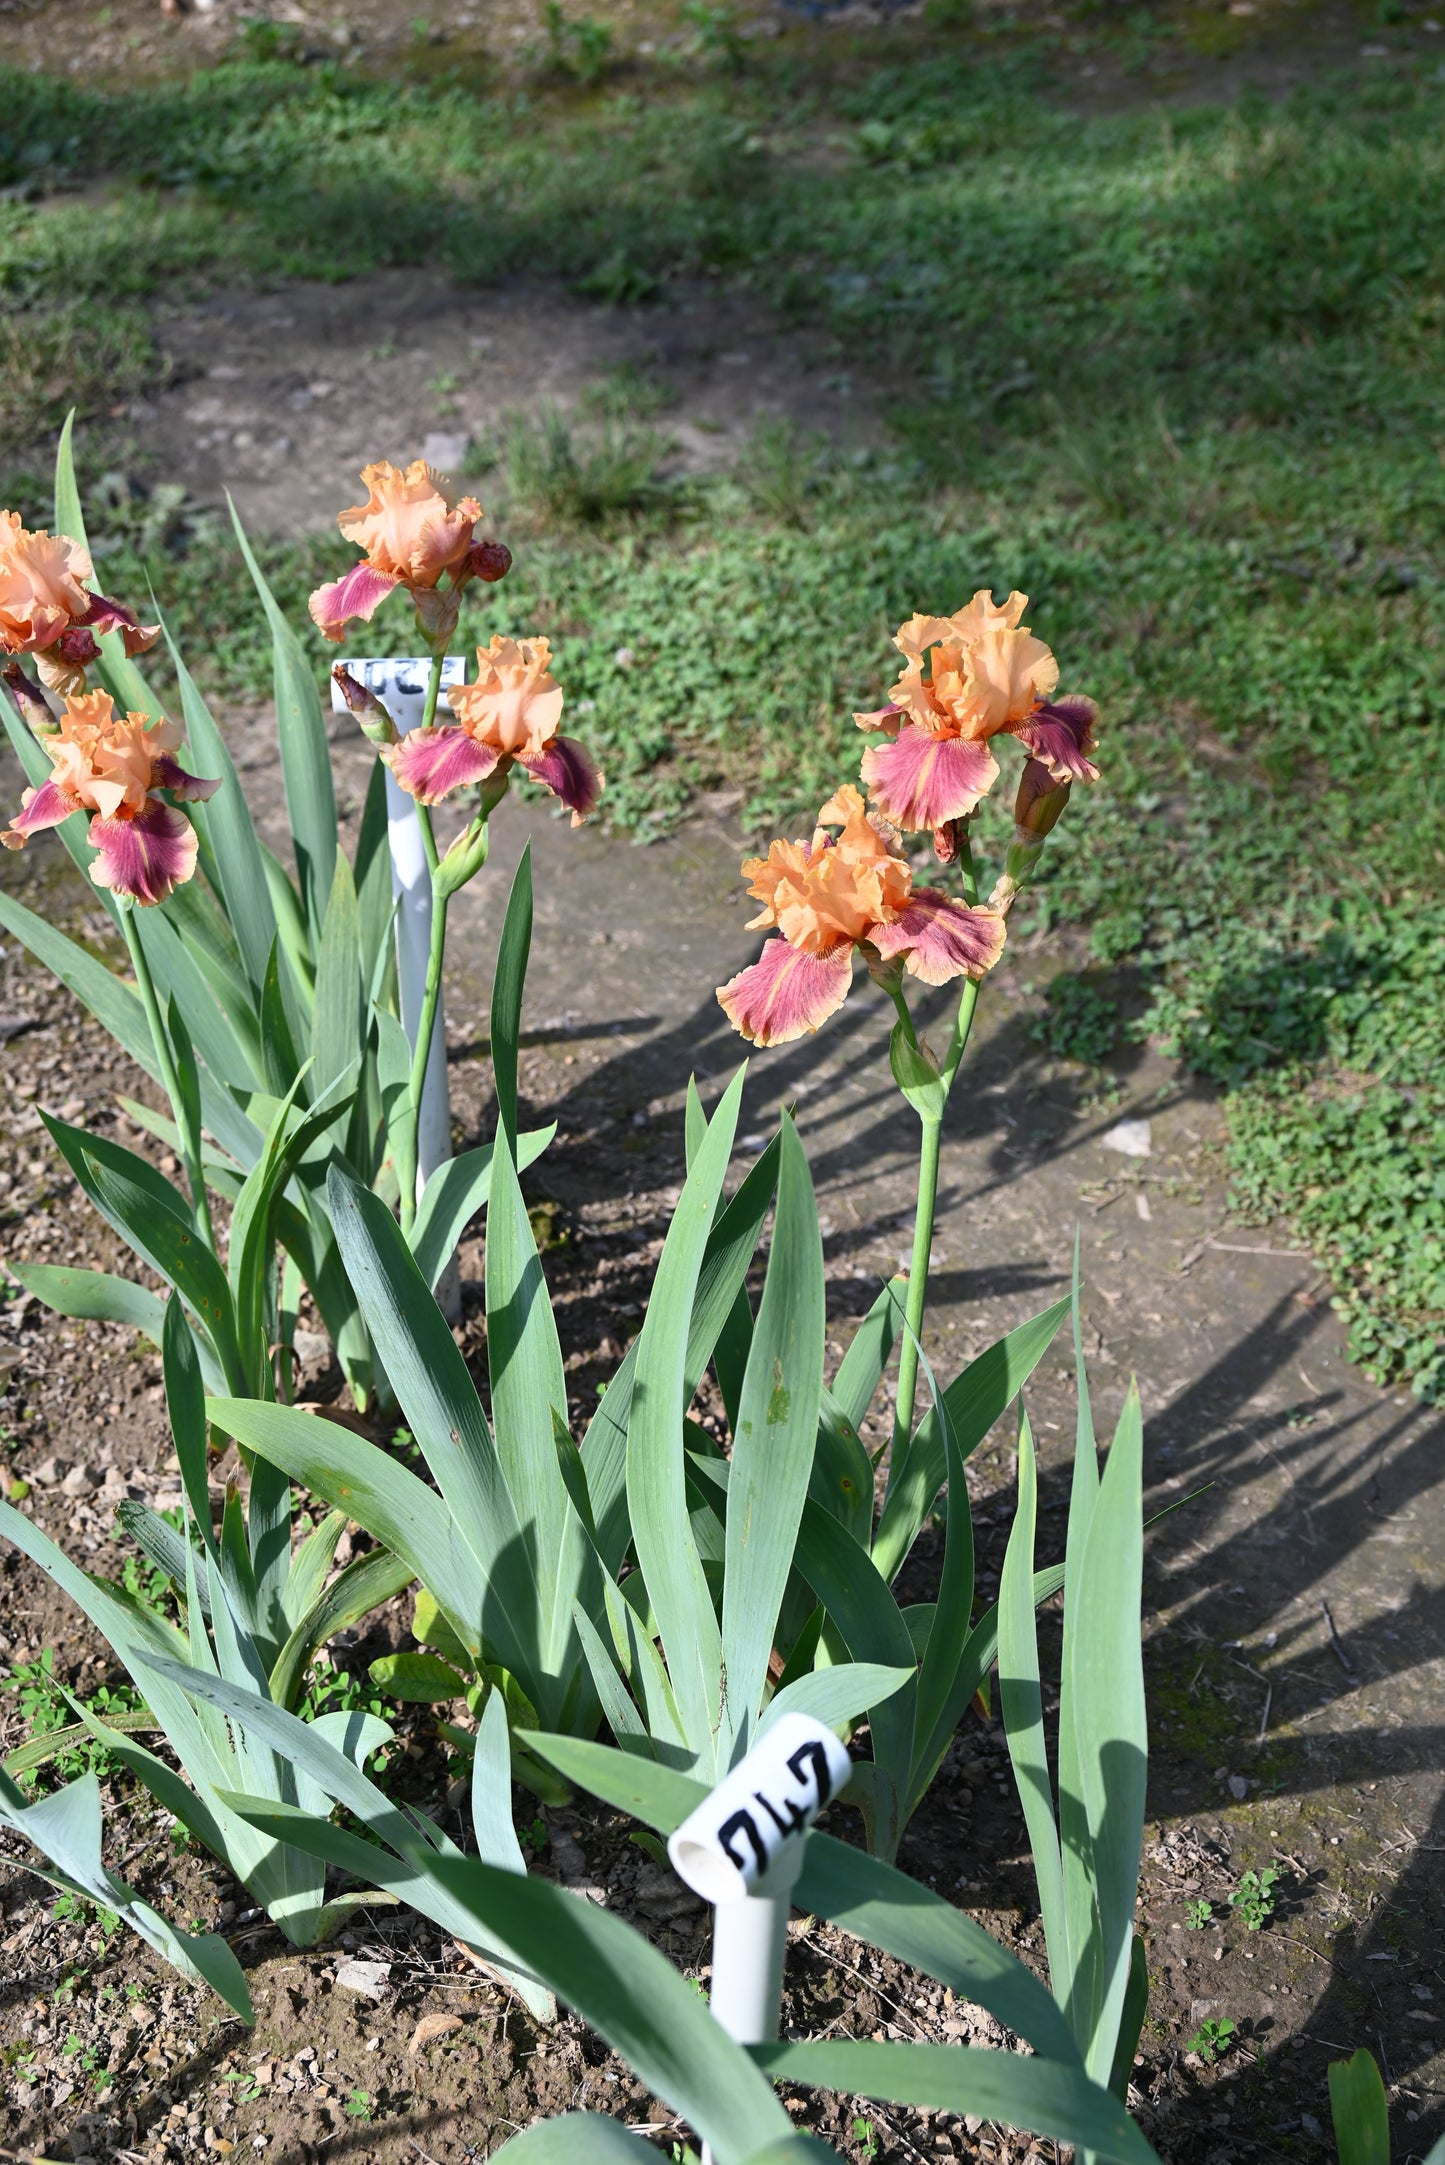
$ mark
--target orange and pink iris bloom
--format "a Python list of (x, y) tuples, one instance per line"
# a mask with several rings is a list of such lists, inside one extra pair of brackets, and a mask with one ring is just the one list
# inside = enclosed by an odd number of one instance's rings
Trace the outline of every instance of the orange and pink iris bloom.
[(938, 889), (914, 888), (910, 864), (895, 853), (896, 835), (868, 815), (860, 790), (848, 784), (824, 804), (811, 842), (774, 841), (766, 858), (750, 859), (742, 868), (762, 909), (748, 928), (775, 927), (780, 936), (765, 943), (761, 957), (718, 990), (719, 1003), (742, 1036), (761, 1046), (787, 1043), (815, 1030), (843, 1004), (851, 986), (854, 951), (861, 950), (870, 964), (900, 960), (909, 975), (934, 986), (962, 977), (978, 979), (996, 962), (1004, 944), (1006, 926), (997, 911), (956, 901)]
[(456, 722), (412, 731), (379, 751), (400, 786), (425, 805), (435, 804), (455, 790), (485, 781), (516, 764), (569, 807), (574, 828), (595, 808), (603, 779), (589, 755), (576, 741), (558, 734), (565, 693), (551, 673), (550, 645), (546, 638), (515, 640), (494, 635), (487, 649), (477, 649), (477, 681), (450, 688), (447, 694)]
[(1014, 590), (1001, 608), (984, 588), (963, 608), (948, 617), (914, 616), (894, 638), (906, 664), (885, 708), (854, 717), (862, 729), (885, 731), (894, 741), (865, 751), (860, 772), (880, 813), (904, 831), (939, 829), (974, 812), (1000, 772), (988, 740), (1007, 731), (1059, 782), (1099, 778), (1081, 747), (1084, 721), (1093, 724), (1093, 702), (1053, 698), (1060, 670), (1051, 650), (1022, 623), (1028, 597)]
[(339, 643), (349, 621), (369, 620), (377, 607), (398, 585), (408, 588), (416, 599), (433, 591), (445, 572), (457, 589), (474, 575), (490, 581), (502, 576), (512, 559), (499, 543), (474, 540), (474, 529), (482, 517), (482, 506), (472, 497), (455, 498), (445, 480), (420, 459), (402, 470), (383, 460), (367, 465), (360, 474), (368, 500), (338, 514), (341, 535), (365, 551), (363, 560), (337, 580), (319, 588), (310, 596), (309, 611), (326, 639)]
[(34, 653), (43, 680), (60, 693), (83, 689), (85, 670), (100, 657), (97, 634), (119, 629), (129, 657), (149, 650), (159, 638), (159, 626), (145, 627), (123, 606), (87, 589), (94, 572), (87, 550), (67, 537), (24, 528), (17, 514), (0, 510), (0, 651), (10, 654)]
[(164, 790), (183, 801), (208, 800), (220, 782), (193, 777), (173, 757), (183, 741), (180, 725), (163, 719), (151, 724), (141, 712), (118, 716), (107, 692), (68, 697), (57, 727), (38, 738), (54, 769), (46, 783), (23, 792), (22, 809), (0, 839), (6, 848), (22, 849), (31, 834), (57, 825), (76, 811), (91, 814), (87, 838), (98, 853), (89, 870), (95, 883), (143, 904), (158, 904), (194, 874), (198, 848), (196, 832), (185, 815), (156, 792)]

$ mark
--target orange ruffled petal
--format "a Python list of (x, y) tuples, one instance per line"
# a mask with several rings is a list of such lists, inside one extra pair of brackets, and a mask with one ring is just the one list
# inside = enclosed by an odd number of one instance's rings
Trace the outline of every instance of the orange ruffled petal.
[(481, 506), (472, 498), (455, 499), (441, 476), (420, 459), (401, 470), (383, 460), (365, 466), (360, 477), (368, 492), (367, 503), (344, 510), (337, 520), (342, 536), (362, 548), (371, 567), (415, 588), (433, 588), (443, 573), (458, 564), (470, 551), (473, 529), (482, 516)]
[(494, 636), (487, 649), (477, 649), (478, 675), (476, 682), (450, 688), (446, 697), (461, 726), (479, 742), (491, 745), (499, 754), (535, 759), (558, 733), (565, 695), (550, 672), (550, 645), (546, 638), (516, 640)]
[(24, 529), (16, 513), (0, 512), (0, 646), (12, 653), (42, 651), (73, 626), (85, 622), (92, 603), (83, 583), (92, 577), (92, 562), (86, 551), (67, 537)]
[[(791, 944), (813, 954), (823, 954), (841, 941), (855, 942), (867, 936), (868, 928), (904, 905), (911, 887), (911, 874), (906, 861), (893, 853), (892, 838), (868, 817), (861, 793), (849, 784), (824, 806), (812, 842), (775, 840), (766, 858), (748, 860), (742, 868), (752, 894), (763, 906), (751, 927), (777, 927)], [(826, 831), (835, 824), (844, 830), (836, 839)]]

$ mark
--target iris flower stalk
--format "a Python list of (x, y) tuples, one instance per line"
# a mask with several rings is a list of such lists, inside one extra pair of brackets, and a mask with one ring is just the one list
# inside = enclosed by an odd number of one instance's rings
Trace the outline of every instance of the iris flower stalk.
[[(477, 653), (478, 677), (447, 692), (453, 720), (438, 725), (443, 661), (458, 620), (462, 590), (472, 578), (494, 585), (511, 566), (505, 545), (476, 537), (482, 509), (473, 498), (456, 499), (447, 482), (421, 461), (402, 471), (380, 461), (363, 469), (368, 501), (338, 515), (341, 534), (367, 552), (360, 564), (311, 596), (311, 615), (325, 636), (337, 642), (349, 621), (368, 618), (391, 591), (408, 593), (431, 661), (421, 724), (401, 737), (381, 702), (338, 664), (333, 673), (343, 695), (395, 780), (415, 801), (433, 901), (422, 1005), (410, 1076), (410, 1117), (401, 1149), (410, 1162), (398, 1165), (402, 1226), (409, 1231), (415, 1219), (420, 1106), (441, 989), (450, 897), (480, 871), (488, 856), (488, 822), (517, 765), (567, 806), (576, 827), (595, 806), (603, 780), (584, 748), (558, 733), (564, 694), (552, 675), (548, 640), (495, 638)], [(479, 791), (477, 812), (443, 857), (438, 848), (430, 808), (458, 790), (473, 787)]]
[[(900, 980), (887, 985), (898, 1014), (892, 1057), (894, 1077), (919, 1116), (921, 1131), (916, 1214), (900, 1353), (895, 1418), (889, 1469), (890, 1486), (913, 1429), (922, 1327), (926, 1306), (937, 1198), (943, 1114), (967, 1044), (981, 988), (981, 977), (969, 977), (964, 984), (946, 1052), (934, 1075), (929, 1074), (932, 1056), (918, 1038)], [(967, 904), (976, 904), (976, 880), (968, 836), (961, 830), (957, 838), (957, 857)]]
[[(865, 751), (860, 772), (873, 802), (848, 784), (823, 807), (811, 842), (777, 842), (742, 868), (762, 909), (750, 926), (776, 928), (758, 961), (717, 990), (721, 1006), (744, 1037), (761, 1046), (787, 1043), (815, 1031), (847, 998), (856, 954), (895, 1005), (890, 1057), (894, 1079), (922, 1124), (916, 1214), (901, 1346), (889, 1482), (896, 1478), (912, 1434), (936, 1208), (943, 1116), (969, 1037), (982, 979), (1000, 956), (1011, 903), (1036, 870), (1047, 836), (1077, 782), (1093, 783), (1095, 704), (1083, 695), (1057, 696), (1059, 667), (1050, 649), (1022, 623), (1028, 597), (1015, 590), (1001, 606), (985, 588), (949, 617), (915, 615), (895, 636), (906, 665), (885, 707), (854, 717), (859, 726), (888, 740)], [(980, 906), (968, 825), (1000, 772), (989, 742), (1013, 737), (1026, 752), (1003, 877)], [(965, 979), (948, 1046), (941, 1062), (917, 1033), (904, 992), (909, 975), (930, 986)], [(963, 898), (915, 885), (900, 834), (930, 832), (939, 862), (956, 866)]]

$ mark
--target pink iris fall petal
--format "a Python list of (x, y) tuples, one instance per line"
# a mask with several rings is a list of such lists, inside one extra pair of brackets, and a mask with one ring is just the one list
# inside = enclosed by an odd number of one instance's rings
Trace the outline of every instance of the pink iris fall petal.
[(866, 749), (860, 771), (880, 812), (902, 830), (932, 829), (972, 812), (990, 788), (1000, 770), (984, 741), (936, 737), (914, 723), (903, 727), (893, 743)]
[(156, 797), (148, 797), (144, 808), (132, 818), (93, 818), (88, 837), (99, 853), (90, 869), (95, 883), (148, 906), (164, 901), (175, 887), (189, 880), (195, 869), (198, 848), (196, 833), (183, 813)]
[(220, 779), (199, 778), (189, 774), (168, 754), (162, 753), (155, 758), (153, 766), (154, 786), (169, 790), (183, 802), (209, 800), (221, 786)]
[(596, 805), (602, 786), (602, 778), (590, 756), (576, 740), (555, 736), (542, 750), (534, 754), (520, 754), (518, 762), (530, 776), (559, 798), (572, 814), (572, 826), (579, 826)]
[(892, 922), (876, 926), (869, 935), (870, 943), (886, 958), (901, 956), (908, 972), (926, 984), (940, 985), (963, 975), (979, 978), (996, 962), (1005, 942), (1004, 918), (994, 911), (961, 903), (938, 889), (914, 889), (910, 902)]
[(1026, 720), (1014, 726), (1012, 733), (1060, 784), (1066, 781), (1098, 781), (1100, 772), (1087, 755), (1093, 748), (1093, 729), (1098, 709), (1093, 701), (1079, 694), (1038, 705)]
[(133, 658), (148, 651), (155, 646), (160, 636), (160, 626), (143, 627), (135, 614), (124, 606), (98, 593), (93, 593), (90, 598), (90, 606), (82, 623), (96, 632), (121, 631), (126, 655)]
[(766, 942), (759, 960), (719, 988), (717, 996), (725, 1013), (744, 1037), (762, 1047), (789, 1042), (814, 1031), (842, 1006), (851, 985), (853, 946), (847, 942), (819, 956), (803, 951), (779, 937)]
[(9, 828), (0, 833), (0, 841), (9, 849), (22, 849), (30, 834), (59, 825), (76, 809), (75, 801), (67, 797), (52, 778), (36, 789), (28, 789), (23, 793), (22, 808)]
[(500, 755), (492, 746), (479, 742), (458, 724), (413, 730), (395, 743), (380, 747), (380, 756), (390, 768), (399, 786), (425, 805), (436, 804), (456, 789), (481, 782), (495, 770)]
[(340, 578), (317, 589), (311, 596), (308, 604), (311, 615), (325, 638), (340, 643), (345, 625), (354, 619), (369, 620), (378, 606), (400, 582), (395, 575), (378, 570), (366, 560), (355, 565)]

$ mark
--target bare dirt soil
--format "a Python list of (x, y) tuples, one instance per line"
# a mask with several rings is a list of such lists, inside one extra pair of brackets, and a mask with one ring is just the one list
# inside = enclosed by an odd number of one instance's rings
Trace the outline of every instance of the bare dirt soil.
[(460, 485), (473, 483), (495, 458), (508, 418), (552, 407), (568, 414), (613, 384), (640, 386), (656, 414), (660, 477), (716, 472), (734, 466), (755, 430), (782, 421), (825, 435), (844, 449), (878, 442), (883, 429), (837, 360), (783, 334), (761, 305), (704, 288), (673, 293), (666, 308), (601, 308), (544, 285), (465, 289), (437, 273), (408, 269), (335, 285), (293, 281), (274, 291), (217, 293), (157, 317), (157, 338), (173, 370), (167, 383), (125, 415), (125, 431), (144, 466), (177, 478), (201, 503), (220, 503), (229, 488), (247, 526), (264, 533), (298, 533), (324, 528), (354, 495), (360, 466), (381, 454), (400, 460), (427, 455)]

